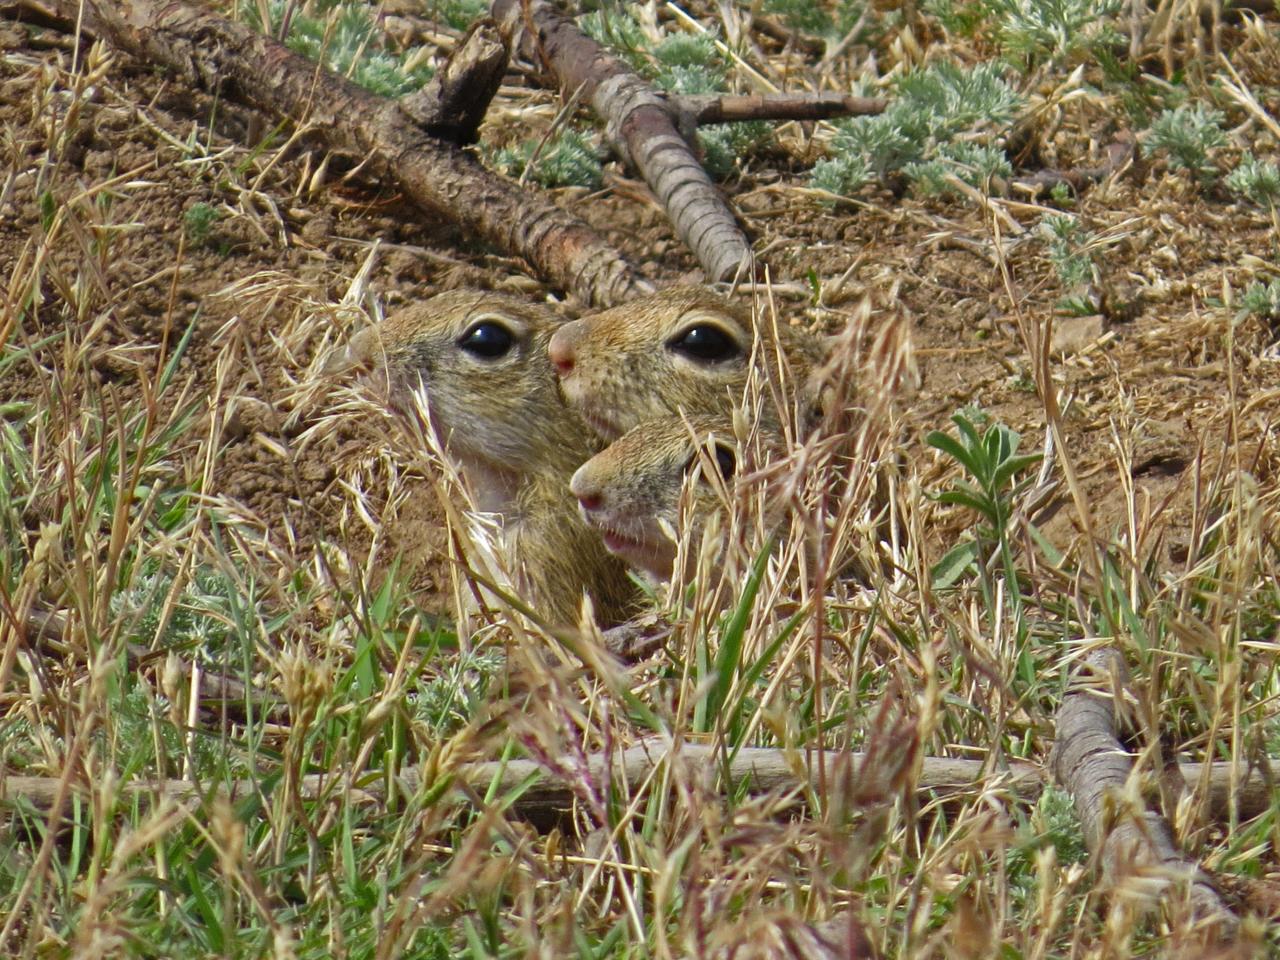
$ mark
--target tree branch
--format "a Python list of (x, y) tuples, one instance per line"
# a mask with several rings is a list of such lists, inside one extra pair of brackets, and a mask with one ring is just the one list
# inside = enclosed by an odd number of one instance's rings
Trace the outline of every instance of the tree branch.
[[(1222, 901), (1207, 874), (1176, 847), (1170, 826), (1160, 814), (1145, 807), (1136, 810), (1126, 796), (1134, 768), (1116, 735), (1117, 699), (1123, 695), (1123, 665), (1116, 651), (1104, 650), (1091, 654), (1059, 709), (1056, 722), (1057, 737), (1050, 763), (1055, 778), (1072, 794), (1090, 851), (1099, 859), (1104, 877), (1116, 888), (1122, 889), (1126, 878), (1140, 876), (1184, 891), (1192, 920), (1217, 939), (1231, 939), (1239, 925), (1236, 916)], [(1156, 898), (1167, 907), (1176, 901), (1168, 895)]]
[(260, 108), (303, 125), (327, 147), (357, 157), (376, 173), (395, 181), (414, 204), (461, 225), (473, 237), (525, 258), (537, 273), (597, 306), (619, 303), (647, 289), (622, 258), (589, 227), (536, 193), (525, 193), (482, 167), (472, 156), (425, 133), (397, 102), (380, 98), (292, 52), (274, 40), (180, 0), (131, 0), (126, 5), (103, 0), (21, 0), (22, 7), (75, 22), (82, 7), (84, 30), (141, 59), (166, 66), (205, 90), (229, 90)]
[(400, 99), (401, 108), (413, 118), (423, 130), (437, 138), (462, 145), (475, 143), (485, 114), (502, 81), (509, 58), (509, 50), (495, 23), (486, 17), (474, 23), (443, 65), (426, 85)]
[[(476, 762), (462, 765), (454, 774), (456, 783), (483, 792), (495, 784), (495, 795), (520, 787), (530, 777), (540, 778), (519, 796), (512, 809), (534, 820), (552, 817), (571, 806), (575, 795), (570, 786), (550, 778), (539, 764), (526, 758), (503, 762)], [(729, 777), (736, 784), (749, 777), (750, 793), (816, 787), (819, 758), (813, 750), (805, 753), (769, 748), (742, 748), (730, 764)], [(639, 789), (651, 776), (658, 764), (675, 756), (692, 770), (719, 771), (722, 758), (712, 746), (686, 743), (671, 755), (660, 744), (640, 743), (615, 756), (611, 775), (614, 783), (624, 782), (632, 789)], [(946, 797), (961, 796), (988, 774), (982, 761), (925, 756), (916, 785), (917, 794)], [(0, 776), (0, 802), (21, 798), (41, 810), (50, 804), (58, 782), (57, 778)], [(1271, 792), (1257, 771), (1239, 778), (1240, 789), (1235, 798), (1242, 816), (1251, 816), (1271, 808)], [(1020, 802), (1034, 803), (1044, 786), (1039, 768), (1020, 763), (1005, 774), (1007, 791)], [(133, 782), (125, 788), (141, 795), (159, 795), (176, 800), (192, 800), (204, 795), (194, 784), (179, 779), (156, 782)], [(1231, 763), (1216, 763), (1212, 765), (1209, 806), (1212, 815), (1222, 817), (1228, 808), (1232, 779)], [(315, 799), (336, 785), (334, 775), (305, 776), (300, 787), (304, 797)], [(401, 770), (399, 784), (409, 794), (421, 789), (424, 783), (417, 767)], [(382, 798), (386, 782), (380, 778), (359, 789), (358, 794), (372, 802)], [(588, 757), (586, 776), (601, 780), (607, 765), (599, 754)], [(236, 798), (256, 788), (253, 782), (246, 781), (225, 792)], [(1189, 779), (1198, 778), (1202, 765), (1186, 764), (1181, 772)], [(823, 759), (829, 769), (833, 768), (841, 753), (829, 750)], [(852, 770), (862, 769), (864, 755), (854, 754), (847, 765)], [(76, 789), (88, 793), (88, 785), (80, 783)]]
[(679, 239), (692, 251), (711, 282), (730, 279), (742, 271), (752, 272), (751, 244), (677, 126), (668, 102), (622, 61), (579, 30), (576, 25), (547, 0), (494, 0), (491, 11), (511, 46), (543, 64), (565, 96), (581, 96), (606, 124), (606, 135), (616, 152), (642, 176), (669, 215)]
[(745, 95), (711, 94), (669, 96), (668, 103), (681, 117), (688, 117), (694, 126), (755, 120), (788, 121), (823, 120), (841, 117), (880, 114), (887, 108), (887, 100), (851, 96), (832, 91)]

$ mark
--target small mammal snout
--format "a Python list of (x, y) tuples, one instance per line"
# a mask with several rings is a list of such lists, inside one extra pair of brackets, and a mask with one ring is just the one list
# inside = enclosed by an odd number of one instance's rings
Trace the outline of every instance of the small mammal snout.
[(584, 511), (591, 512), (600, 510), (604, 505), (604, 493), (600, 485), (592, 481), (591, 477), (584, 472), (584, 468), (579, 468), (572, 476), (570, 484), (570, 490), (578, 500), (581, 507)]
[(549, 357), (558, 375), (562, 377), (572, 373), (576, 360), (572, 337), (566, 333), (566, 328), (562, 328), (555, 333), (551, 339), (548, 348)]

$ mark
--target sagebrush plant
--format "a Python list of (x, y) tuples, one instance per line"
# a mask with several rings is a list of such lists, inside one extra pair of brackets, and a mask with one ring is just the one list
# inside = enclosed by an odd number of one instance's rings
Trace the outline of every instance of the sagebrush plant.
[[(381, 46), (382, 35), (372, 10), (367, 5), (339, 0), (314, 5), (314, 14), (288, 0), (267, 0), (265, 7), (268, 20), (264, 24), (262, 17), (263, 6), (255, 0), (239, 0), (239, 14), (256, 29), (283, 41), (294, 52), (322, 63), (329, 69), (382, 96), (397, 97), (421, 87), (432, 75), (432, 68), (422, 61), (417, 49), (398, 54), (389, 52)], [(286, 27), (288, 32), (281, 38), (281, 30)]]
[(819, 37), (829, 41), (839, 41), (851, 30), (866, 19), (867, 5), (859, 0), (838, 0), (834, 4), (816, 3), (811, 0), (765, 0), (764, 11), (779, 16), (786, 25), (799, 32)]
[(524, 177), (545, 187), (579, 186), (595, 189), (601, 184), (603, 172), (598, 149), (588, 134), (571, 127), (564, 127), (542, 140), (526, 140), (517, 145), (498, 149), (491, 154), (491, 164), (510, 177)]
[(456, 30), (465, 30), (478, 19), (488, 14), (491, 5), (483, 0), (430, 0), (425, 5), (427, 14), (440, 19)]
[(998, 147), (961, 141), (940, 146), (932, 160), (905, 164), (902, 169), (903, 174), (911, 181), (913, 190), (923, 196), (938, 195), (957, 192), (954, 179), (990, 193), (993, 181), (1012, 177), (1012, 167), (1004, 151)]
[(1022, 105), (1022, 98), (1004, 78), (1004, 68), (991, 62), (967, 68), (944, 62), (902, 75), (895, 83), (894, 98), (882, 114), (839, 121), (830, 145), (832, 156), (815, 164), (810, 178), (813, 187), (847, 196), (869, 181), (883, 179), (893, 174), (914, 172), (929, 190), (940, 182), (943, 171), (967, 171), (979, 182), (1009, 168), (993, 138), (1011, 123)]
[(1246, 151), (1238, 164), (1224, 179), (1224, 183), (1230, 190), (1274, 214), (1280, 201), (1280, 166), (1270, 161), (1256, 159), (1251, 152)]
[(1202, 103), (1189, 104), (1185, 104), (1163, 111), (1152, 124), (1147, 133), (1147, 141), (1150, 147), (1167, 153), (1169, 165), (1174, 169), (1185, 169), (1200, 182), (1208, 182), (1217, 177), (1220, 172), (1212, 152), (1227, 145), (1226, 135), (1222, 127), (1225, 118), (1221, 112)]
[(1066, 215), (1047, 215), (1041, 222), (1041, 230), (1047, 242), (1050, 260), (1063, 286), (1072, 289), (1094, 281), (1097, 277), (1097, 268), (1092, 256), (1091, 249), (1096, 237), (1075, 217)]
[(1123, 7), (1122, 0), (925, 0), (921, 7), (947, 30), (965, 36), (983, 35), (992, 38), (1011, 64), (1025, 70), (1056, 63), (1061, 64), (1105, 53), (1122, 39), (1114, 19)]
[(1035, 66), (1051, 61), (1067, 61), (1083, 55), (1092, 55), (1097, 48), (1120, 44), (1123, 38), (1113, 19), (1124, 7), (1123, 0), (985, 0), (994, 19), (995, 29), (1003, 53), (1014, 62)]
[(1257, 281), (1250, 284), (1242, 293), (1240, 299), (1240, 316), (1253, 316), (1275, 320), (1280, 318), (1280, 277), (1267, 282)]

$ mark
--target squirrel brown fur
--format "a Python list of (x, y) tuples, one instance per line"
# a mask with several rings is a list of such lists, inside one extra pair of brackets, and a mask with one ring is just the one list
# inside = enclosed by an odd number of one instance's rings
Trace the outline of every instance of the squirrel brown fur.
[[(702, 287), (680, 285), (563, 325), (550, 340), (549, 352), (566, 399), (604, 439), (615, 440), (646, 421), (728, 413), (741, 404), (754, 363), (770, 375), (779, 373), (778, 357), (785, 362), (793, 393), (802, 407), (812, 404), (805, 384), (826, 358), (822, 339), (791, 327), (754, 320), (751, 310)], [(767, 417), (771, 399), (762, 397), (762, 411)]]
[(518, 595), (552, 626), (577, 625), (584, 590), (591, 596), (598, 621), (605, 626), (624, 621), (637, 607), (638, 592), (621, 561), (607, 553), (597, 533), (584, 522), (568, 483), (573, 472), (602, 446), (582, 419), (566, 405), (547, 355), (548, 342), (561, 322), (548, 308), (494, 292), (453, 291), (407, 306), (379, 323), (356, 333), (345, 350), (327, 365), (330, 372), (358, 366), (382, 376), (392, 406), (412, 411), (415, 391), (424, 390), (429, 418), (445, 452), (470, 490), (476, 510), (500, 516), (500, 559)]
[[(598, 530), (611, 553), (660, 580), (671, 579), (677, 550), (671, 535), (683, 520), (691, 525), (690, 542), (697, 543), (708, 518), (725, 505), (725, 494), (733, 489), (738, 467), (738, 449), (731, 418), (715, 414), (686, 418), (667, 416), (638, 425), (578, 468), (569, 484), (587, 521)], [(683, 519), (681, 515), (681, 494), (687, 481), (693, 496)]]

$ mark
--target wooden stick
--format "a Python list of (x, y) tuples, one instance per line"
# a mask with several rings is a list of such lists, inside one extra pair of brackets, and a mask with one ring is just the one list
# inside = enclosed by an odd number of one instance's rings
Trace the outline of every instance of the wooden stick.
[(714, 94), (672, 96), (668, 98), (670, 104), (681, 115), (690, 117), (695, 125), (703, 125), (754, 120), (824, 120), (838, 117), (881, 114), (887, 108), (888, 100), (850, 96), (832, 91), (818, 91), (741, 96)]
[[(1124, 691), (1123, 664), (1116, 652), (1107, 648), (1090, 655), (1062, 703), (1056, 719), (1057, 736), (1051, 763), (1054, 777), (1072, 794), (1088, 847), (1099, 860), (1104, 876), (1118, 888), (1130, 877), (1151, 879), (1153, 874), (1163, 882), (1186, 880), (1186, 901), (1193, 921), (1215, 940), (1231, 940), (1238, 927), (1238, 919), (1221, 898), (1206, 873), (1176, 847), (1169, 824), (1158, 812), (1148, 809), (1135, 810), (1122, 799), (1134, 767), (1116, 735), (1116, 705)], [(1168, 907), (1182, 898), (1166, 896), (1155, 899)]]
[(490, 103), (500, 87), (509, 59), (509, 50), (495, 23), (486, 17), (475, 22), (454, 49), (447, 61), (422, 88), (401, 98), (400, 105), (426, 132), (437, 138), (462, 145), (476, 143), (478, 130)]
[(742, 273), (753, 273), (751, 244), (679, 129), (665, 99), (623, 62), (582, 32), (548, 0), (494, 0), (491, 11), (511, 45), (545, 66), (565, 96), (581, 96), (606, 124), (606, 135), (616, 152), (643, 177), (671, 219), (676, 233), (695, 256), (711, 282), (729, 280)]
[(245, 26), (225, 19), (182, 0), (132, 0), (124, 5), (110, 0), (20, 0), (18, 7), (75, 24), (82, 11), (85, 32), (147, 62), (164, 65), (200, 88), (230, 92), (258, 107), (302, 125), (326, 147), (360, 159), (374, 173), (392, 180), (416, 206), (459, 224), (470, 236), (527, 259), (535, 272), (595, 305), (620, 303), (650, 288), (631, 271), (624, 258), (584, 223), (554, 205), (538, 191), (524, 192), (484, 168), (469, 154), (424, 132), (398, 102), (378, 97)]
[[(983, 784), (986, 790), (998, 785), (1011, 800), (1033, 804), (1045, 785), (1039, 767), (1021, 763), (997, 777), (985, 772), (985, 765), (979, 760), (925, 757), (915, 786), (918, 795), (956, 800)], [(536, 782), (515, 801), (513, 809), (535, 820), (566, 810), (574, 801), (571, 787), (548, 776), (544, 768), (533, 760), (517, 759), (505, 763), (483, 762), (464, 764), (453, 774), (457, 783), (480, 793), (496, 784), (494, 795), (500, 796), (536, 777)], [(807, 790), (817, 787), (817, 755), (771, 748), (742, 748), (729, 766), (729, 778), (735, 784), (748, 780), (749, 791), (755, 795), (775, 790)], [(664, 762), (680, 762), (686, 768), (713, 777), (721, 768), (721, 752), (708, 745), (686, 744), (675, 751), (647, 742), (629, 748), (614, 758), (612, 777), (636, 790), (649, 779), (657, 764)], [(47, 809), (57, 789), (58, 778), (7, 776), (0, 778), (0, 803), (26, 802), (38, 809)], [(1271, 792), (1260, 774), (1255, 771), (1240, 775), (1236, 801), (1242, 817), (1252, 816), (1271, 808)], [(134, 781), (123, 788), (141, 796), (156, 795), (186, 803), (203, 795), (195, 785), (178, 779), (155, 782)], [(1212, 764), (1208, 808), (1212, 816), (1225, 816), (1230, 800), (1232, 764)], [(314, 799), (343, 786), (341, 778), (326, 774), (305, 776), (301, 785), (303, 797)], [(400, 771), (399, 784), (410, 795), (424, 786), (420, 770), (413, 766)], [(385, 784), (380, 777), (354, 790), (357, 798), (376, 803), (384, 794)], [(600, 781), (605, 769), (604, 758), (595, 754), (587, 759), (586, 776)], [(251, 780), (215, 792), (236, 799), (256, 789)], [(1185, 764), (1181, 770), (1189, 782), (1195, 782), (1203, 771), (1200, 764)], [(830, 771), (842, 757), (838, 751), (827, 751), (824, 760)], [(861, 769), (863, 754), (848, 757), (852, 770)], [(77, 781), (76, 789), (85, 794), (92, 788)]]

